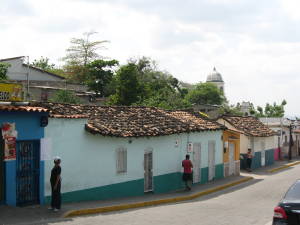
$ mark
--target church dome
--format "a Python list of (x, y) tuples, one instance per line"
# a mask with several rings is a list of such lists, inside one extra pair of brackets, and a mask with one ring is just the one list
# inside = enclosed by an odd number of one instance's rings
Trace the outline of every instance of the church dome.
[(207, 78), (207, 82), (223, 82), (223, 80), (221, 74), (217, 71), (215, 67), (214, 67), (213, 71), (209, 74), (208, 74)]

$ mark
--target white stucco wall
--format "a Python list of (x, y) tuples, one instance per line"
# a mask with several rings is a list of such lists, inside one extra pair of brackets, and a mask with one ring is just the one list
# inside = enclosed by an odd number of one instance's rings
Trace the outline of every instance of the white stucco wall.
[(277, 144), (275, 138), (274, 140), (274, 136), (270, 136), (272, 137), (258, 137), (254, 138), (254, 147), (255, 151), (257, 151), (268, 150), (277, 148)]
[[(5, 61), (2, 62), (9, 63), (10, 65), (10, 67), (8, 69), (7, 75), (10, 81), (11, 80), (27, 80), (28, 67), (23, 65), (23, 60), (20, 58), (16, 58), (18, 59), (14, 59)], [(60, 81), (64, 79), (54, 76), (53, 76), (45, 72), (40, 71), (32, 68), (29, 68), (29, 80), (36, 81)]]
[[(87, 119), (61, 119), (49, 118), (49, 123), (45, 130), (45, 137), (52, 138), (52, 157), (59, 155), (62, 159), (62, 172), (63, 182), (62, 193), (67, 192), (129, 181), (132, 180), (143, 179), (144, 175), (143, 161), (144, 159), (144, 151), (149, 148), (153, 149), (153, 175), (155, 176), (182, 171), (181, 162), (185, 156), (188, 142), (200, 142), (202, 151), (201, 158), (201, 167), (208, 167), (208, 141), (213, 140), (216, 142), (216, 151), (215, 160), (216, 164), (222, 164), (223, 158), (221, 139), (222, 131), (206, 132), (165, 136), (146, 138), (126, 138), (106, 137), (99, 135), (93, 135), (83, 129)], [(127, 174), (116, 174), (116, 155), (115, 150), (119, 147), (123, 147), (127, 148)], [(50, 196), (50, 187), (49, 182), (50, 176), (50, 172), (53, 166), (52, 160), (45, 161), (45, 194)], [(176, 140), (180, 141), (176, 148)], [(130, 139), (133, 143), (128, 143)]]

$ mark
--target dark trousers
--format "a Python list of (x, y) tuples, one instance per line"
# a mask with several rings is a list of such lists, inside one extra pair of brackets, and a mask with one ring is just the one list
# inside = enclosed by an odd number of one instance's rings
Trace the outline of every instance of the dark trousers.
[(54, 184), (51, 184), (52, 195), (51, 198), (51, 207), (53, 208), (60, 209), (61, 207), (61, 183), (59, 182), (57, 186), (56, 190), (54, 190)]
[(252, 159), (251, 158), (247, 158), (247, 169), (251, 169)]

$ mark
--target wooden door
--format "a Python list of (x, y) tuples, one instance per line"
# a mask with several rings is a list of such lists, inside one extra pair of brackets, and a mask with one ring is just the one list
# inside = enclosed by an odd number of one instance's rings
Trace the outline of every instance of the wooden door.
[(153, 191), (153, 155), (152, 151), (148, 151), (144, 153), (144, 192), (149, 192)]
[(209, 141), (208, 144), (208, 167), (209, 165), (208, 171), (209, 169), (208, 174), (208, 180), (210, 181), (214, 179), (215, 175), (215, 141)]
[(235, 171), (235, 162), (234, 158), (235, 154), (235, 144), (231, 142), (229, 142), (229, 176), (232, 175), (234, 175)]
[(201, 166), (201, 144), (199, 143), (194, 143), (193, 146), (193, 178), (193, 183), (199, 183), (201, 180), (201, 170), (200, 172)]

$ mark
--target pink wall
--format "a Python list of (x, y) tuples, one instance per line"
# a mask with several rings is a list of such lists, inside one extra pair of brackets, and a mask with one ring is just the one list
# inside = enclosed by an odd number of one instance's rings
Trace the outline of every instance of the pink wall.
[(274, 152), (274, 160), (279, 160), (280, 158), (279, 159), (280, 152), (280, 148), (276, 148)]

